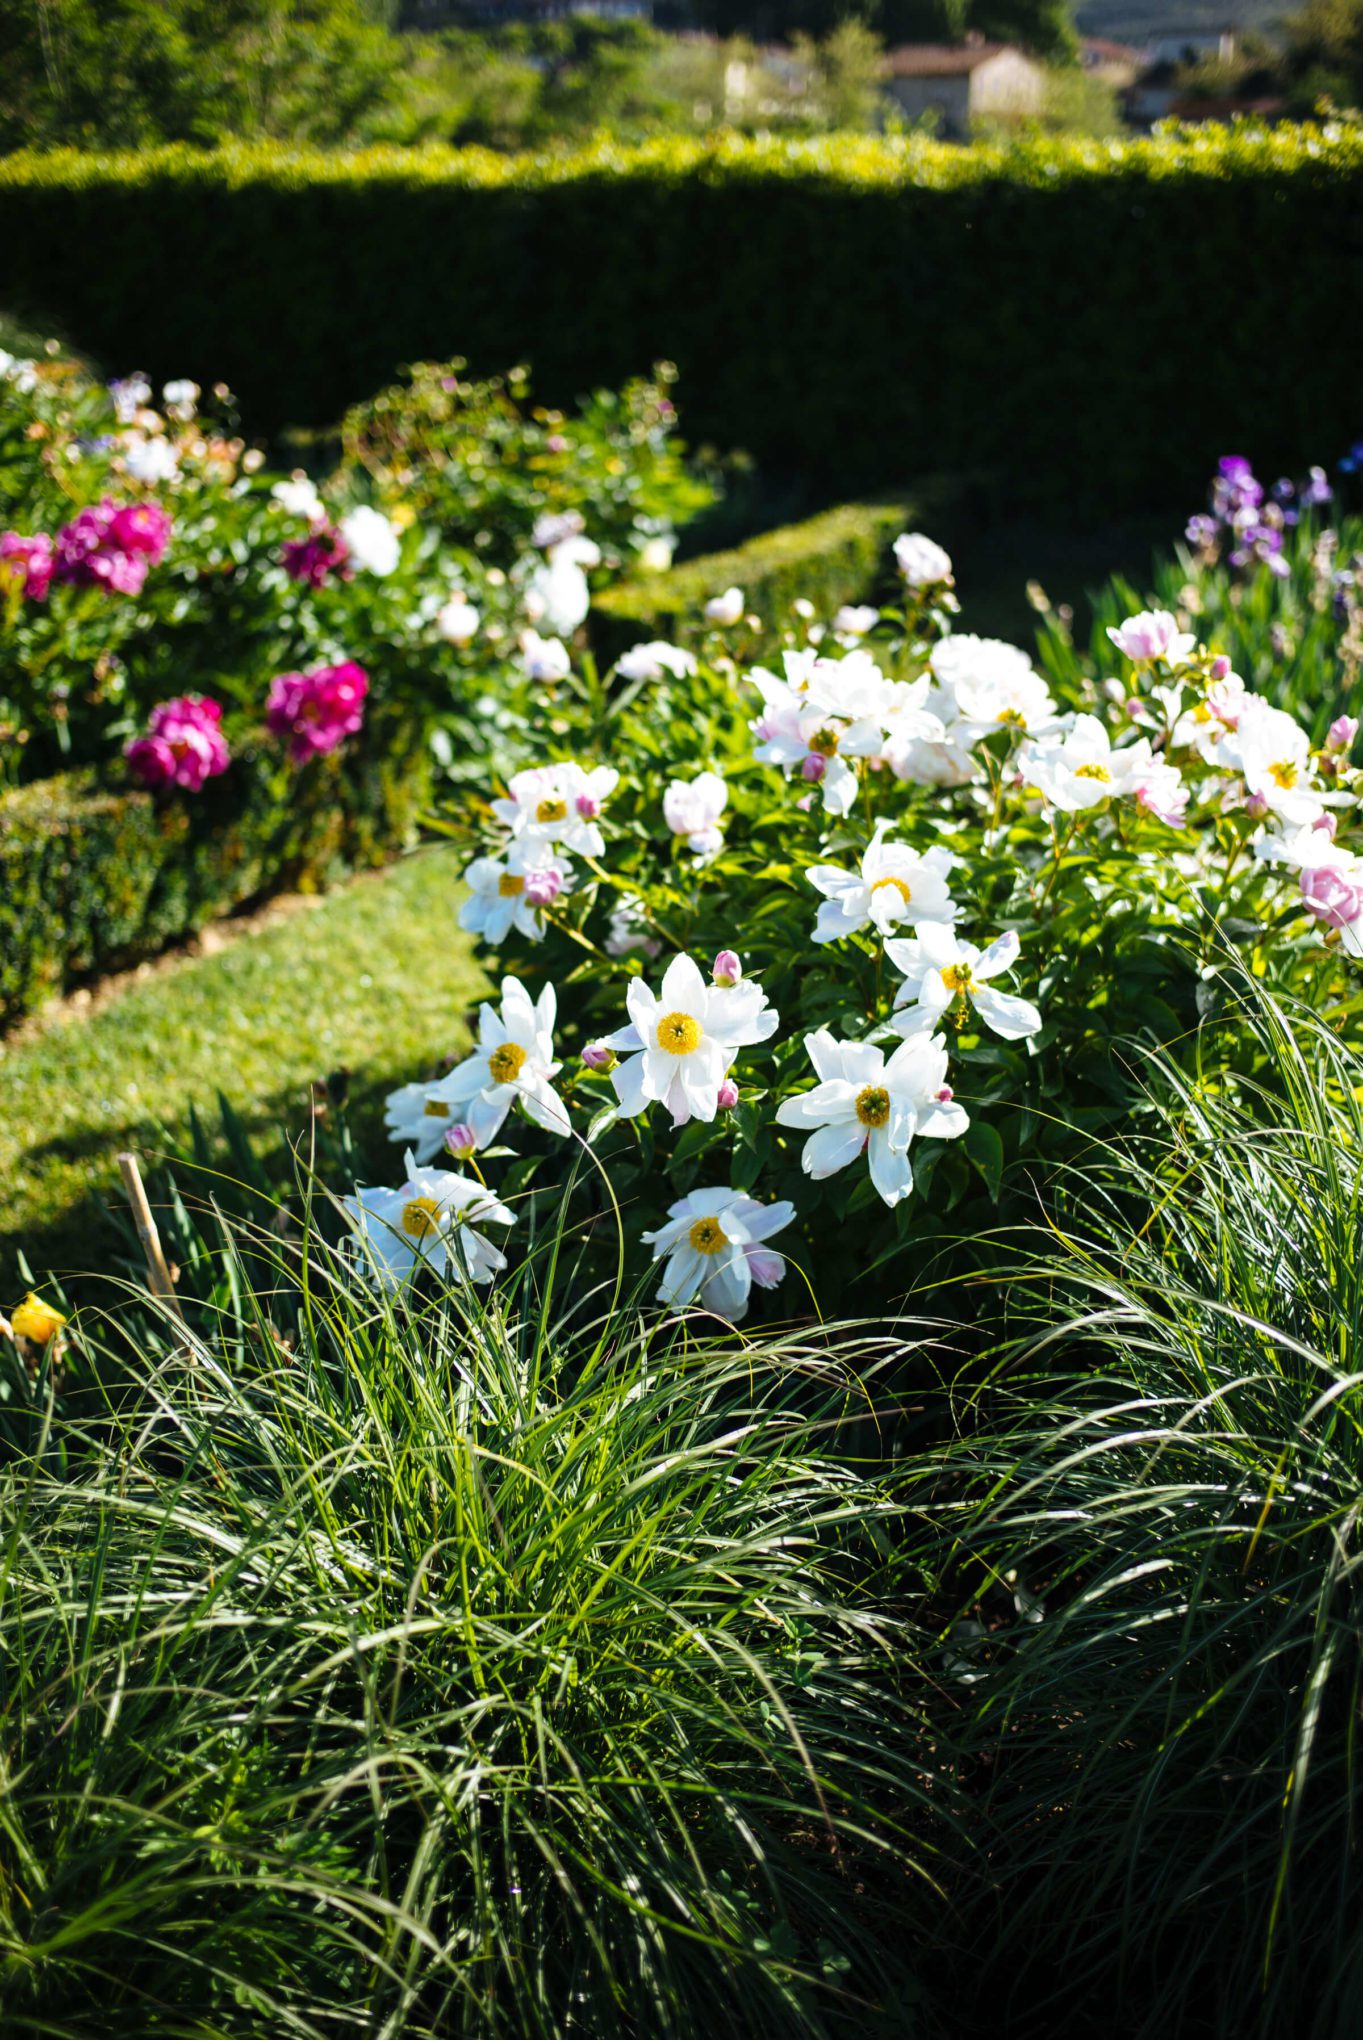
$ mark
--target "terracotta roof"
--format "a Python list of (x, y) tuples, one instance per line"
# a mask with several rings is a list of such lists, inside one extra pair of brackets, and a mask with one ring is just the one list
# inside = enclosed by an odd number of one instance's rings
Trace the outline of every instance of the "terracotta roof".
[(981, 64), (1014, 46), (1002, 43), (981, 43), (966, 45), (903, 45), (886, 52), (884, 73), (892, 77), (922, 77), (967, 75)]
[(1123, 43), (1099, 37), (1082, 37), (1081, 42), (1081, 52), (1084, 57), (1090, 57), (1103, 62), (1144, 64), (1148, 52)]

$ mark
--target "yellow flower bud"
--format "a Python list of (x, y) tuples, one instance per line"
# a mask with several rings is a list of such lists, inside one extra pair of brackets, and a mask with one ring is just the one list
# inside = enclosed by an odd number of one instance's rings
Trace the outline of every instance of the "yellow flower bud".
[(11, 1320), (12, 1330), (17, 1337), (35, 1345), (47, 1345), (67, 1322), (65, 1315), (30, 1292), (14, 1312)]

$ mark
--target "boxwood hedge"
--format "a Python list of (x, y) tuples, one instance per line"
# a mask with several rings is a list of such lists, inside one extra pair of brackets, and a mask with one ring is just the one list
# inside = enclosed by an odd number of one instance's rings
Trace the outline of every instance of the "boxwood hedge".
[(1267, 469), (1330, 456), (1357, 434), (1356, 337), (1363, 319), (1363, 128), (1342, 122), (1324, 127), (1198, 129), (1145, 141), (1046, 140), (965, 150), (919, 140), (671, 141), (533, 160), (435, 148), (322, 155), (266, 147), (111, 156), (16, 155), (0, 163), (0, 301), (59, 323), (112, 367), (231, 381), (255, 429), (330, 423), (404, 361), (463, 352), (478, 371), (529, 358), (541, 397), (560, 401), (669, 357), (679, 363), (688, 433), (818, 478), (832, 496), (935, 469), (997, 467), (1013, 493), (1062, 490), (1087, 500), (1197, 492), (1211, 460), (1242, 442)]
[(0, 795), (0, 1024), (8, 1023), (81, 977), (131, 964), (196, 931), (211, 920), (285, 886), (313, 889), (339, 870), (381, 863), (412, 833), (426, 783), (423, 738), (373, 724), (361, 750), (324, 756), (295, 771), (265, 751), (240, 755), (227, 773), (193, 797), (164, 797), (102, 783), (92, 770), (73, 772)]

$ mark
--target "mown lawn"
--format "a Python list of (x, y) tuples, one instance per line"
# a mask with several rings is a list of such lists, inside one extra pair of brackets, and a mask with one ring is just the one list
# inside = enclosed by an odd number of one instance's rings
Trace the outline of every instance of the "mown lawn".
[(117, 1180), (115, 1151), (130, 1144), (157, 1149), (183, 1142), (191, 1105), (210, 1120), (220, 1091), (263, 1145), (298, 1135), (307, 1124), (311, 1083), (348, 1068), (357, 1125), (372, 1132), (380, 1122), (383, 1092), (437, 1063), (466, 1040), (465, 1016), (483, 982), (454, 919), (458, 896), (453, 856), (441, 848), (424, 851), (205, 957), (185, 959), (123, 989), (87, 1016), (68, 1010), (0, 1049), (0, 1300), (14, 1288), (21, 1249), (36, 1267), (75, 1270), (97, 1265), (106, 1196)]

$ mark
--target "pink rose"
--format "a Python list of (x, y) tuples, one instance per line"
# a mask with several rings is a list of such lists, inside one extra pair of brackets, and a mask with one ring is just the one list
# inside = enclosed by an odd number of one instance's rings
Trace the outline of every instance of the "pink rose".
[(340, 665), (281, 675), (273, 682), (266, 705), (266, 723), (273, 734), (288, 738), (289, 755), (296, 764), (331, 751), (362, 727), (369, 683), (364, 669), (352, 661)]
[(220, 729), (222, 706), (210, 698), (188, 696), (174, 698), (156, 706), (149, 717), (147, 735), (130, 743), (124, 751), (130, 767), (143, 784), (154, 789), (173, 784), (189, 791), (198, 791), (208, 778), (220, 775), (230, 764), (230, 754)]
[[(12, 530), (0, 534), (0, 562), (16, 561), (24, 599), (41, 600), (46, 598), (54, 570), (53, 541), (43, 533), (28, 538)], [(0, 563), (0, 586), (4, 585), (8, 570)]]

